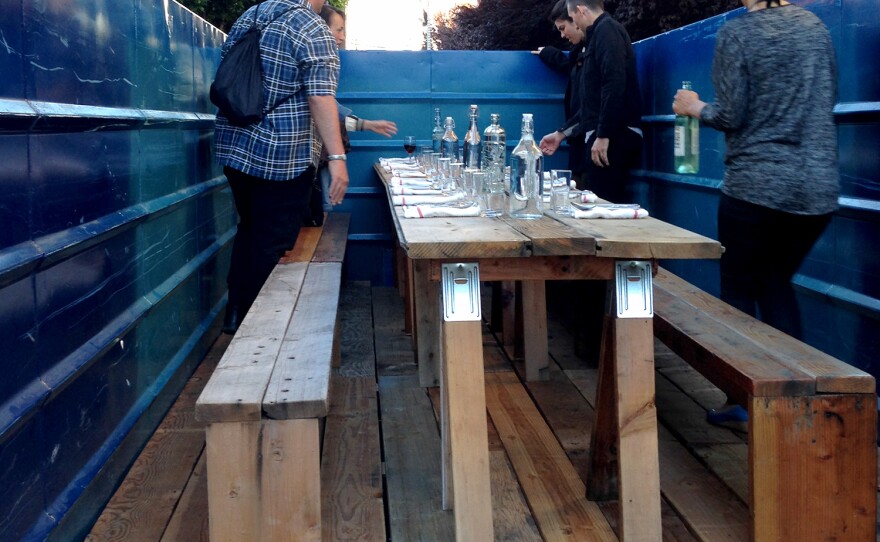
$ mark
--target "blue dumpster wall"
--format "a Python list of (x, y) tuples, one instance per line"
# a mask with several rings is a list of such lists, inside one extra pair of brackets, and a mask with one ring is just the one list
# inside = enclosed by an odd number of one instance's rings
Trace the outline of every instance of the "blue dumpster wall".
[[(875, 57), (880, 48), (880, 6), (872, 0), (811, 0), (795, 2), (817, 14), (830, 30), (836, 48), (839, 67), (839, 94), (835, 113), (838, 130), (842, 192), (839, 211), (795, 277), (805, 341), (880, 378), (880, 227), (880, 66)], [(645, 112), (646, 139), (643, 168), (634, 175), (634, 197), (660, 218), (717, 239), (717, 209), (724, 169), (724, 135), (704, 126), (700, 131), (701, 169), (697, 176), (674, 173), (672, 149), (673, 135), (672, 97), (683, 80), (691, 80), (696, 91), (708, 102), (715, 96), (711, 81), (711, 67), (717, 29), (727, 20), (741, 16), (744, 8), (636, 43)], [(719, 293), (717, 262), (678, 262), (664, 262), (664, 265), (713, 293)]]
[[(367, 132), (351, 133), (352, 149), (349, 159), (350, 188), (340, 210), (352, 212), (352, 223), (347, 250), (348, 278), (370, 280), (382, 284), (391, 284), (393, 279), (392, 252), (392, 228), (386, 195), (372, 167), (379, 157), (404, 157), (403, 136), (416, 136), (419, 145), (430, 145), (435, 106), (440, 108), (442, 117), (453, 116), (456, 134), (462, 141), (467, 130), (469, 105), (476, 104), (479, 108), (479, 126), (481, 133), (488, 126), (490, 113), (499, 113), (507, 135), (508, 154), (520, 139), (522, 113), (534, 114), (536, 138), (555, 130), (565, 120), (561, 105), (566, 78), (546, 68), (538, 57), (527, 52), (422, 51), (418, 52), (342, 51), (338, 100), (362, 118), (394, 120), (398, 126), (398, 134), (390, 139)], [(559, 153), (545, 160), (545, 170), (567, 167), (567, 152), (564, 147)]]
[[(0, 288), (0, 504), (0, 540), (76, 540), (98, 512), (217, 333), (217, 319), (225, 301), (225, 274), (235, 217), (225, 180), (212, 160), (213, 109), (206, 98), (224, 35), (173, 2), (131, 0), (112, 6), (93, 0), (62, 3), (39, 0), (0, 0), (0, 74)], [(429, 143), (434, 106), (455, 119), (458, 136), (465, 133), (468, 105), (480, 105), (482, 130), (491, 112), (501, 113), (510, 151), (519, 138), (521, 113), (534, 113), (538, 137), (561, 124), (564, 80), (527, 52), (343, 52), (339, 100), (364, 118), (396, 120), (401, 131), (392, 140), (368, 133), (352, 134), (351, 189), (340, 210), (354, 213), (347, 257), (347, 278), (392, 283), (392, 231), (386, 200), (371, 165), (381, 156), (403, 156), (402, 136), (415, 135), (421, 144)], [(880, 44), (880, 9), (868, 0), (800, 2), (818, 13), (832, 30), (840, 62), (840, 102), (837, 107), (843, 180), (842, 210), (797, 276), (808, 342), (876, 374), (880, 306), (878, 244), (878, 137), (880, 79), (874, 55)], [(723, 137), (704, 128), (699, 176), (673, 174), (671, 98), (682, 79), (691, 79), (704, 97), (711, 98), (710, 70), (715, 31), (735, 12), (637, 43), (646, 116), (646, 142), (643, 165), (632, 180), (633, 196), (659, 217), (714, 238), (718, 190), (723, 171)], [(665, 265), (712, 292), (718, 292), (717, 263), (669, 261)], [(566, 166), (565, 148), (546, 161), (545, 169)]]
[(218, 333), (216, 318), (225, 301), (225, 273), (235, 217), (224, 178), (212, 163), (213, 110), (206, 93), (224, 35), (178, 5), (157, 0), (48, 2), (41, 0), (0, 0), (0, 230), (0, 452), (0, 540), (76, 540), (94, 517)]

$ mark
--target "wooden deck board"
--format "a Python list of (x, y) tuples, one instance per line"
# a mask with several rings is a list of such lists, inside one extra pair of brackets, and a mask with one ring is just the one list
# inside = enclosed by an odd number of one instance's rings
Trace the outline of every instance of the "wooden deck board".
[[(440, 430), (432, 402), (439, 398), (436, 389), (419, 386), (411, 339), (404, 332), (404, 307), (395, 289), (371, 287), (368, 283), (346, 283), (341, 296), (340, 317), (342, 336), (341, 367), (335, 369), (331, 413), (325, 432), (325, 459), (336, 466), (323, 473), (325, 486), (335, 488), (324, 497), (325, 528), (338, 534), (324, 539), (384, 540), (387, 523), (391, 541), (453, 540), (454, 522), (452, 512), (440, 510)], [(655, 345), (658, 416), (661, 423), (660, 440), (663, 542), (746, 540), (743, 511), (747, 497), (746, 444), (740, 435), (705, 423), (705, 409), (720, 405), (724, 395), (662, 345)], [(208, 541), (204, 425), (194, 419), (193, 404), (229, 341), (223, 335), (192, 378), (92, 530), (89, 540), (189, 542)], [(494, 418), (528, 419), (523, 429), (515, 429), (518, 439), (537, 434), (560, 449), (553, 456), (554, 468), (562, 469), (576, 483), (583, 483), (595, 397), (596, 369), (575, 356), (572, 337), (557, 320), (548, 320), (550, 360), (547, 381), (525, 382), (522, 362), (512, 363), (484, 332), (483, 343), (489, 388), (498, 391), (498, 380), (507, 399), (489, 409)], [(517, 476), (516, 462), (527, 460), (502, 445), (509, 424), (496, 429), (490, 418), (488, 427), (495, 539), (523, 541), (555, 539), (539, 532), (539, 517), (548, 501)], [(596, 503), (602, 519), (616, 530), (617, 502)], [(547, 448), (533, 436), (516, 446)], [(380, 425), (384, 457), (385, 488), (379, 447)]]

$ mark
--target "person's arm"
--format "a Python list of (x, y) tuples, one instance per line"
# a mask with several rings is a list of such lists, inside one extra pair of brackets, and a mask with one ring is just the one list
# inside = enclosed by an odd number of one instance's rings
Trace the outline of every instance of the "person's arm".
[[(339, 127), (338, 110), (334, 95), (311, 95), (307, 97), (311, 115), (328, 156), (345, 155)], [(349, 179), (345, 160), (329, 160), (328, 167), (331, 176), (330, 195), (330, 204), (337, 205), (341, 203), (347, 190)]]
[(547, 46), (531, 52), (537, 54), (542, 61), (549, 67), (555, 71), (566, 74), (569, 72), (570, 68), (569, 57), (561, 50), (552, 46)]
[(387, 137), (391, 137), (397, 133), (397, 125), (393, 121), (383, 120), (375, 120), (363, 119), (353, 115), (349, 115), (345, 120), (346, 131), (362, 131), (367, 130)]
[(609, 20), (594, 29), (593, 43), (596, 50), (602, 79), (599, 115), (596, 131), (597, 139), (608, 139), (614, 131), (621, 128), (621, 116), (624, 106), (624, 98), (626, 91), (626, 59), (628, 47), (623, 34), (613, 27)]
[(719, 32), (713, 62), (713, 83), (717, 97), (714, 102), (699, 108), (699, 104), (694, 104), (692, 112), (697, 112), (696, 117), (701, 119), (704, 124), (721, 131), (727, 132), (739, 129), (745, 121), (748, 109), (748, 91), (749, 81), (743, 46), (730, 32), (725, 32), (723, 27)]

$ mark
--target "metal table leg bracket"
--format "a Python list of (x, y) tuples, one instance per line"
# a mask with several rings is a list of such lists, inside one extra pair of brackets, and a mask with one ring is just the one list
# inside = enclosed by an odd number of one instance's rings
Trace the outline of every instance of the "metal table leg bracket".
[(617, 318), (653, 318), (652, 266), (650, 261), (617, 261), (615, 267), (615, 278), (617, 302)]
[(441, 280), (444, 321), (481, 321), (480, 283), (479, 278), (479, 265), (475, 263), (447, 263), (441, 265)]

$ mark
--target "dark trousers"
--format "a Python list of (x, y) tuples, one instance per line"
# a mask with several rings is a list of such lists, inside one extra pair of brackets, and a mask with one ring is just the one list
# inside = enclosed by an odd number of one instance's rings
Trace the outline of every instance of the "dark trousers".
[(248, 175), (225, 166), (224, 171), (230, 185), (239, 219), (237, 231), (233, 245), (230, 268), (227, 279), (230, 307), (237, 307), (241, 316), (247, 312), (265, 281), (283, 254), (294, 246), (305, 214), (307, 210), (315, 174), (314, 168), (310, 167), (303, 173), (290, 181), (270, 181)]
[(591, 151), (596, 138), (594, 131), (587, 140), (585, 149), (586, 157), (584, 174), (587, 188), (595, 193), (601, 198), (614, 203), (629, 203), (629, 197), (626, 192), (627, 182), (630, 170), (638, 165), (642, 146), (642, 137), (630, 129), (626, 128), (609, 138), (609, 147), (608, 152), (609, 166), (599, 167), (592, 162)]
[(795, 337), (801, 337), (801, 322), (794, 290), (791, 280), (813, 245), (828, 225), (832, 215), (798, 215), (768, 208), (722, 194), (718, 215), (719, 240), (726, 249), (721, 259), (721, 298), (731, 305)]

